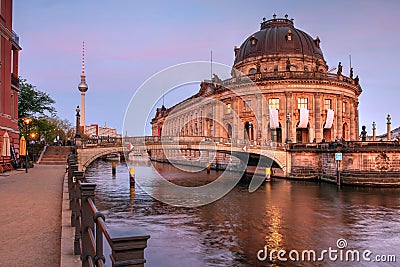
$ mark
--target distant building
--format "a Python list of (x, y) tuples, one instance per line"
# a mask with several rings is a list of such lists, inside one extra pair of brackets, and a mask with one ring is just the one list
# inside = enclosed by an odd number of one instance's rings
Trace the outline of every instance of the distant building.
[(84, 127), (85, 133), (87, 136), (91, 137), (98, 136), (98, 125), (96, 124), (90, 124), (92, 125), (87, 125)]
[(3, 136), (7, 131), (10, 138), (11, 147), (13, 147), (15, 152), (19, 152), (19, 141), (18, 118), (18, 94), (19, 90), (18, 67), (18, 55), (21, 48), (19, 45), (19, 37), (12, 29), (12, 10), (13, 0), (2, 0), (0, 3), (0, 53), (1, 57), (0, 66), (0, 143), (2, 148)]
[(119, 134), (117, 134), (117, 130), (114, 128), (109, 127), (105, 126), (98, 126), (98, 124), (93, 124), (89, 125), (86, 125), (84, 129), (85, 129), (85, 134), (90, 137), (121, 137), (121, 135)]
[[(250, 35), (240, 46), (234, 48), (235, 59), (230, 79), (221, 80), (216, 74), (213, 79), (202, 82), (198, 93), (168, 109), (163, 106), (157, 109), (156, 115), (151, 122), (153, 136), (197, 136), (227, 138), (252, 141), (263, 143), (268, 141), (282, 143), (286, 141), (300, 143), (331, 141), (338, 137), (347, 140), (357, 140), (359, 135), (358, 99), (362, 91), (358, 76), (353, 77), (353, 68), (345, 75), (340, 62), (337, 66), (337, 71), (332, 73), (336, 68), (329, 70), (320, 46), (320, 37), (314, 38), (300, 29), (295, 28), (293, 20), (286, 18), (277, 18), (262, 21), (260, 30)], [(245, 74), (250, 80), (242, 79)], [(217, 99), (218, 105), (214, 104)]]
[(105, 137), (106, 136), (113, 137), (117, 137), (117, 130), (114, 128), (112, 128), (104, 126), (105, 127), (99, 127), (99, 134), (97, 135)]

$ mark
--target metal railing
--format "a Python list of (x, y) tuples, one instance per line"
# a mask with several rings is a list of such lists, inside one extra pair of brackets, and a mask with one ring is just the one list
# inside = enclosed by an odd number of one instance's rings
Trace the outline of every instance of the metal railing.
[(68, 186), (71, 214), (71, 226), (75, 227), (74, 250), (74, 255), (81, 255), (82, 266), (105, 266), (106, 264), (103, 247), (103, 238), (104, 236), (111, 249), (110, 259), (113, 266), (143, 266), (146, 261), (144, 258), (144, 250), (147, 246), (147, 240), (151, 237), (136, 230), (129, 228), (118, 228), (112, 229), (107, 226), (105, 222), (105, 217), (102, 213), (98, 211), (93, 200), (95, 193), (96, 184), (92, 183), (87, 183), (84, 176), (84, 172), (78, 171), (77, 156), (72, 153), (68, 158)]
[(380, 151), (400, 151), (400, 146), (399, 142), (395, 141), (352, 141), (336, 142), (332, 142), (316, 143), (294, 143), (290, 145), (289, 150), (292, 151), (324, 151), (328, 152), (333, 151), (337, 151), (339, 150), (345, 152), (363, 151), (367, 152)]
[(105, 147), (110, 146), (121, 146), (122, 144), (122, 138), (118, 137), (110, 137), (106, 138), (90, 138), (82, 140), (82, 143), (83, 147), (101, 146)]
[(356, 80), (349, 77), (343, 75), (339, 75), (332, 73), (325, 73), (309, 71), (276, 71), (272, 72), (267, 72), (251, 74), (241, 77), (235, 77), (231, 78), (221, 81), (221, 84), (224, 86), (237, 83), (247, 83), (251, 81), (268, 80), (273, 80), (296, 79), (301, 79), (308, 80), (312, 79), (317, 80), (324, 80), (334, 82), (342, 82), (356, 86), (360, 89), (359, 85)]
[(19, 88), (19, 79), (15, 74), (11, 73), (11, 84), (18, 88)]
[(18, 46), (19, 44), (19, 39), (20, 39), (18, 34), (14, 31), (12, 31), (12, 39)]
[(142, 137), (125, 137), (124, 140), (125, 143), (130, 143), (135, 146), (142, 146), (162, 144), (165, 145), (173, 144), (180, 145), (197, 145), (201, 144), (214, 143), (221, 146), (238, 147), (243, 148), (243, 146), (247, 146), (254, 149), (284, 149), (287, 145), (283, 143), (273, 142), (262, 142), (259, 140), (237, 139), (224, 137), (218, 137), (196, 136), (165, 136), (161, 137), (157, 136), (144, 136)]

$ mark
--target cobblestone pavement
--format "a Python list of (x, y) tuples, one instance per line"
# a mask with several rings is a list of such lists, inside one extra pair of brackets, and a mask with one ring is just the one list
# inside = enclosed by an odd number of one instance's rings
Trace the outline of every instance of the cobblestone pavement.
[(0, 177), (0, 266), (60, 266), (61, 213), (62, 193), (63, 179), (65, 172), (65, 166), (37, 165), (29, 171), (27, 175), (24, 170), (11, 171)]

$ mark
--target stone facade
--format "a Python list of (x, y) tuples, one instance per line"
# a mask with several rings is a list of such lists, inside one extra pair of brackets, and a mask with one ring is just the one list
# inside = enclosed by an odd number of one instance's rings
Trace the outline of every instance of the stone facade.
[[(152, 136), (197, 136), (229, 138), (263, 144), (272, 142), (281, 143), (287, 142), (304, 143), (330, 141), (336, 138), (348, 140), (358, 140), (358, 98), (362, 91), (357, 77), (353, 77), (353, 71), (347, 76), (343, 75), (340, 62), (336, 73), (329, 72), (320, 47), (320, 38), (314, 39), (302, 31), (295, 28), (292, 20), (275, 18), (261, 23), (261, 30), (251, 35), (239, 48), (235, 47), (235, 62), (229, 79), (221, 80), (216, 75), (212, 80), (203, 82), (197, 94), (168, 109), (163, 106), (157, 110), (156, 115), (152, 122)], [(271, 127), (271, 109), (278, 110), (278, 127)], [(300, 125), (301, 109), (307, 110), (306, 125)], [(333, 124), (328, 123), (328, 109), (333, 115)]]

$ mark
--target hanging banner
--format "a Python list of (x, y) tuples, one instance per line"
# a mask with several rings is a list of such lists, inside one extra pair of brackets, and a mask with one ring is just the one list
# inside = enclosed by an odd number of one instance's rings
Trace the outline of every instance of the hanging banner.
[(303, 108), (301, 109), (300, 110), (300, 121), (298, 127), (299, 128), (307, 128), (308, 124), (309, 110), (304, 108)]
[(327, 117), (324, 128), (326, 129), (330, 129), (332, 127), (334, 116), (334, 110), (330, 109), (328, 109), (327, 112)]
[(270, 128), (273, 129), (279, 128), (278, 110), (279, 109), (269, 109), (270, 121)]

